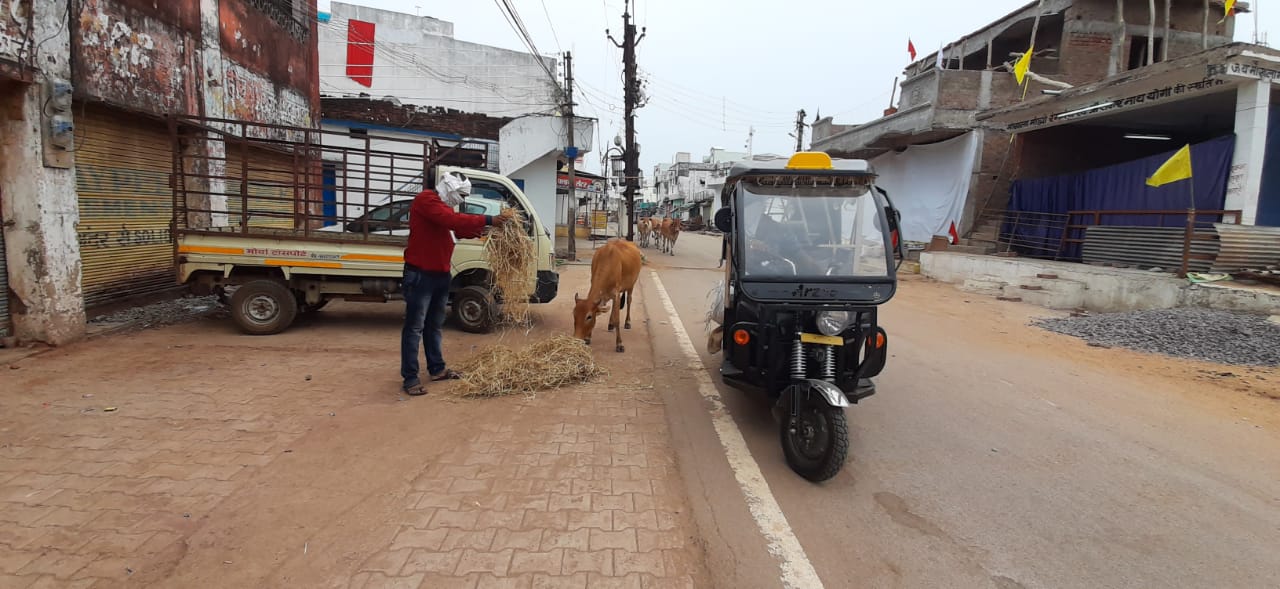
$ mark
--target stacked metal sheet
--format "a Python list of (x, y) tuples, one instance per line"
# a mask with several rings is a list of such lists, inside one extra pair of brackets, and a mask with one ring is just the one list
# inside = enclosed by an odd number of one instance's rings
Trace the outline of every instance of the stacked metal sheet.
[(1280, 227), (1272, 227), (1226, 224), (1215, 224), (1221, 246), (1212, 267), (1213, 272), (1234, 272), (1246, 270), (1264, 270), (1280, 267)]
[[(1145, 269), (1157, 268), (1169, 272), (1175, 272), (1181, 269), (1185, 236), (1185, 229), (1180, 227), (1102, 226), (1087, 227), (1082, 250), (1082, 262)], [(1216, 240), (1198, 239), (1191, 242), (1192, 255), (1208, 259), (1190, 259), (1187, 271), (1196, 272), (1206, 272), (1210, 270), (1212, 258), (1217, 254), (1219, 246)], [(1215, 231), (1208, 229), (1198, 229), (1198, 235), (1212, 235)]]

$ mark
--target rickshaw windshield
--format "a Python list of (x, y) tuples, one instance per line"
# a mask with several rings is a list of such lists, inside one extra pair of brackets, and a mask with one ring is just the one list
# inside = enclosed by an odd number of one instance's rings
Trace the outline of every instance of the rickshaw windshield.
[(738, 186), (743, 252), (744, 277), (772, 280), (792, 278), (811, 279), (867, 278), (888, 277), (890, 270), (889, 246), (886, 239), (884, 207), (868, 185), (828, 187), (820, 186), (766, 186), (744, 182)]

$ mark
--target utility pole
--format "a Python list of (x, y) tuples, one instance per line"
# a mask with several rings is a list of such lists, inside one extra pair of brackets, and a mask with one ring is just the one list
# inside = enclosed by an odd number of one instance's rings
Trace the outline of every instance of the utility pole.
[(635, 199), (640, 173), (635, 140), (634, 115), (639, 92), (635, 48), (644, 35), (643, 29), (638, 39), (636, 35), (636, 26), (632, 23), (629, 8), (630, 0), (624, 3), (624, 20), (623, 43), (617, 43), (606, 29), (606, 34), (612, 42), (623, 50), (624, 74), (624, 126), (625, 142), (624, 155), (624, 196), (628, 212), (627, 219), (628, 224), (627, 237), (628, 241), (634, 241), (635, 215)]
[(750, 126), (746, 146), (748, 159), (750, 159), (753, 154), (753, 147), (754, 127)]
[(802, 109), (797, 112), (795, 138), (796, 136), (796, 144), (795, 151), (799, 152), (803, 151), (804, 129), (806, 125), (804, 121), (806, 112)]
[(568, 232), (568, 253), (570, 261), (576, 261), (576, 224), (577, 220), (576, 175), (575, 165), (577, 153), (575, 141), (575, 123), (573, 93), (573, 76), (571, 52), (565, 52), (566, 74), (566, 112), (568, 120), (567, 128), (568, 150), (568, 185), (567, 189), (568, 199), (569, 225)]

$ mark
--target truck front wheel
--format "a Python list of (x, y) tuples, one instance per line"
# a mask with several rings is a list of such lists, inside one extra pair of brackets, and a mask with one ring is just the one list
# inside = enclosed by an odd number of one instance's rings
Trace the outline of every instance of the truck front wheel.
[(452, 305), (452, 315), (459, 327), (465, 331), (472, 333), (486, 333), (492, 329), (494, 321), (496, 305), (488, 290), (482, 287), (471, 285), (458, 290), (454, 295)]
[(298, 306), (296, 298), (284, 284), (271, 280), (255, 280), (237, 288), (231, 298), (230, 305), (231, 314), (234, 321), (243, 332), (250, 335), (269, 335), (282, 332), (292, 324), (298, 313)]

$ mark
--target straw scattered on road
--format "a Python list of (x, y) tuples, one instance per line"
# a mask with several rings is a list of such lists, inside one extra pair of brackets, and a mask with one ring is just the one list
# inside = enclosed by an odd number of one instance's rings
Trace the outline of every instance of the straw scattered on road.
[(514, 349), (503, 344), (483, 347), (457, 367), (463, 374), (459, 395), (466, 397), (495, 397), (516, 394), (530, 394), (538, 391), (553, 390), (565, 386), (589, 381), (608, 373), (605, 369), (595, 363), (590, 350), (584, 342), (571, 336), (560, 335)]

